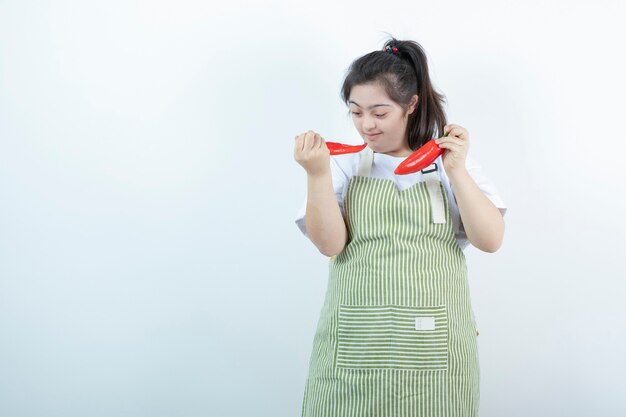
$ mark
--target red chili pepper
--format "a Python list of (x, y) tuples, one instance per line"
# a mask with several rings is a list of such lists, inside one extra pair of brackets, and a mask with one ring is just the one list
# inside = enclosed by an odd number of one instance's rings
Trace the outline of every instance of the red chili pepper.
[[(431, 139), (425, 144), (406, 158), (405, 160), (401, 162), (395, 170), (393, 174), (400, 175), (410, 174), (422, 170), (430, 165), (443, 153), (445, 149), (440, 147), (435, 141), (435, 139)], [(448, 135), (448, 133), (444, 133), (444, 137)]]
[(335, 155), (351, 153), (355, 153), (360, 151), (364, 149), (367, 145), (366, 143), (359, 145), (349, 145), (336, 142), (328, 142), (327, 140), (326, 145), (330, 152), (330, 155)]

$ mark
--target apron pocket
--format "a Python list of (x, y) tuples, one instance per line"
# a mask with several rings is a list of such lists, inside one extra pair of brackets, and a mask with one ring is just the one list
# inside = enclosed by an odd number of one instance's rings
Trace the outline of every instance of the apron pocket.
[(340, 368), (357, 368), (361, 369), (382, 368), (417, 370), (447, 370), (448, 354), (448, 323), (446, 305), (416, 307), (392, 305), (380, 305), (376, 306), (339, 304), (339, 309), (337, 333), (337, 350), (334, 364)]

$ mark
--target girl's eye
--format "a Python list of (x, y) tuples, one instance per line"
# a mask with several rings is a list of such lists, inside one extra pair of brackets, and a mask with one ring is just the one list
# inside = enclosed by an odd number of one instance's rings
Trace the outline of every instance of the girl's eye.
[[(382, 117), (386, 115), (387, 114), (377, 114), (374, 116), (381, 117)], [(352, 114), (357, 115), (361, 114), (357, 112), (352, 112)]]

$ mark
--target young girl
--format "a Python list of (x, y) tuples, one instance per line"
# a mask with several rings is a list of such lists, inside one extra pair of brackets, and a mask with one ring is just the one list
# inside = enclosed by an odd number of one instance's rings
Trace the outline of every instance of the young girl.
[[(295, 221), (299, 228), (323, 254), (330, 257), (328, 287), (314, 339), (302, 407), (302, 417), (384, 416), (477, 416), (479, 405), (479, 365), (476, 324), (470, 298), (464, 249), (470, 243), (484, 252), (496, 252), (502, 243), (506, 208), (495, 187), (468, 156), (469, 132), (461, 126), (447, 123), (443, 108), (444, 96), (435, 92), (429, 78), (426, 55), (419, 43), (390, 38), (382, 50), (369, 53), (353, 62), (343, 83), (342, 98), (350, 108), (354, 124), (367, 146), (358, 153), (331, 156), (323, 138), (311, 130), (295, 138), (294, 158), (307, 172), (307, 197)], [(445, 152), (423, 171), (405, 175), (394, 175), (395, 168), (416, 149), (434, 137)]]

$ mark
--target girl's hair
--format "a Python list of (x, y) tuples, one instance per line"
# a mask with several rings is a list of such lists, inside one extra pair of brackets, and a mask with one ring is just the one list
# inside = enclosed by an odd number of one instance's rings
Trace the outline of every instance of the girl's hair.
[[(369, 53), (355, 60), (349, 67), (341, 89), (341, 98), (349, 107), (349, 98), (352, 87), (356, 85), (369, 84), (378, 84), (382, 86), (389, 97), (400, 106), (406, 115), (409, 103), (413, 95), (418, 94), (418, 102), (414, 111), (409, 117), (407, 125), (408, 145), (414, 151), (434, 137), (436, 129), (441, 135), (446, 124), (446, 116), (442, 106), (446, 96), (435, 91), (431, 83), (429, 75), (426, 54), (418, 43), (410, 40), (402, 41), (396, 39), (390, 35), (390, 39), (386, 41), (383, 49)], [(384, 51), (388, 47), (397, 47), (397, 52), (391, 53)]]

